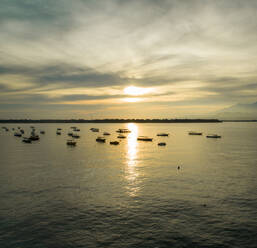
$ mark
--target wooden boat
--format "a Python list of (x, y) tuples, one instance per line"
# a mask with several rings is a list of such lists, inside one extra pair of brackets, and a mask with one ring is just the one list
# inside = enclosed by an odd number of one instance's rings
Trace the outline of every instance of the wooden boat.
[(61, 135), (61, 133), (62, 132), (58, 131), (57, 130), (56, 135)]
[(41, 134), (45, 134), (45, 131), (41, 130), (40, 133)]
[(152, 141), (153, 139), (154, 138), (150, 138), (146, 136), (140, 136), (136, 139), (139, 141)]
[(70, 132), (69, 131), (68, 136), (73, 136), (73, 134), (74, 133)]
[(106, 132), (104, 132), (103, 135), (110, 135), (110, 133)]

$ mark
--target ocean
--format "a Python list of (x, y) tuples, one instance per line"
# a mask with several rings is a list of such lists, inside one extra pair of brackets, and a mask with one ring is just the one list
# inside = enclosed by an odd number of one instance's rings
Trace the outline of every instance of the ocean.
[[(166, 247), (211, 248), (248, 248), (257, 247), (257, 123), (226, 123), (150, 123), (138, 124), (134, 123), (122, 124), (11, 124), (1, 125), (9, 128), (9, 132), (0, 129), (0, 248), (41, 248), (116, 247), (129, 248), (133, 247), (162, 248)], [(22, 142), (22, 138), (14, 137), (12, 129), (20, 126), (24, 130), (27, 137), (33, 125), (41, 139), (28, 144)], [(78, 126), (80, 136), (75, 147), (66, 146), (67, 134), (72, 126)], [(117, 140), (117, 128), (129, 128), (132, 132), (116, 146), (110, 145), (108, 141)], [(111, 133), (106, 138), (106, 143), (98, 143), (94, 140), (105, 131)], [(152, 142), (137, 141), (138, 134), (154, 138)], [(210, 139), (205, 136), (210, 133), (217, 133), (223, 137), (220, 139)], [(190, 130), (203, 132), (203, 136), (187, 135)], [(158, 137), (156, 133), (169, 132), (169, 137)], [(90, 127), (100, 128), (100, 133), (91, 132)], [(62, 135), (56, 135), (56, 128), (62, 128)], [(166, 142), (166, 146), (158, 146), (158, 142)], [(45, 134), (39, 134), (39, 130), (45, 130)]]

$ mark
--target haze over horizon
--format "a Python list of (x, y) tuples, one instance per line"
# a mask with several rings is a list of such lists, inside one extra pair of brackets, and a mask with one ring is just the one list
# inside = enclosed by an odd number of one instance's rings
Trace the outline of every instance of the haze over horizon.
[(155, 1), (151, 0), (131, 1), (119, 0), (99, 1), (79, 0), (75, 1), (63, 0), (52, 1), (48, 0), (0, 0), (0, 119), (13, 118), (30, 118), (34, 119), (53, 118), (81, 118), (85, 119), (96, 118), (176, 118), (212, 116), (221, 110), (237, 104), (251, 104), (257, 102), (257, 1), (253, 0), (190, 1), (168, 0)]

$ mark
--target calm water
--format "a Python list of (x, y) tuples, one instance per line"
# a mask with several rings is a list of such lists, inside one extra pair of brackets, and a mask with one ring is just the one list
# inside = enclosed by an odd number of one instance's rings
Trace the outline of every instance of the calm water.
[[(67, 132), (72, 124), (33, 124), (37, 130), (45, 130), (46, 134), (41, 136), (40, 141), (29, 144), (22, 143), (21, 138), (13, 137), (13, 131), (6, 132), (0, 129), (0, 248), (10, 248), (115, 247), (180, 247), (241, 247), (249, 248), (257, 245), (257, 123), (220, 123), (212, 124), (75, 124), (81, 129), (77, 147), (66, 147)], [(133, 132), (117, 146), (110, 146), (108, 141), (116, 139), (115, 129), (129, 127)], [(95, 139), (98, 134), (90, 132), (89, 127), (99, 127), (101, 131), (107, 131), (111, 133), (105, 144), (96, 143)], [(153, 142), (137, 142), (136, 135), (147, 135), (154, 138)], [(208, 133), (217, 133), (222, 135), (222, 139), (208, 139), (204, 136)], [(191, 130), (202, 131), (205, 135), (201, 136), (189, 136), (186, 132)], [(171, 137), (156, 137), (157, 132), (169, 132)], [(56, 136), (56, 127), (63, 128), (62, 136)], [(28, 133), (31, 125), (19, 124)], [(161, 140), (167, 143), (166, 147), (156, 146)], [(19, 126), (8, 124), (9, 128)], [(182, 168), (177, 170), (178, 165)]]

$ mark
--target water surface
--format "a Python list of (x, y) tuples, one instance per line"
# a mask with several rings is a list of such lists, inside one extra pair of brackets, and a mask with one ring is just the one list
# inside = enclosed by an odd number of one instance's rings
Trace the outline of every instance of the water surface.
[[(194, 123), (174, 124), (122, 124), (33, 124), (37, 130), (46, 130), (46, 135), (40, 135), (40, 141), (29, 144), (22, 143), (20, 138), (14, 137), (11, 128), (19, 125), (25, 130), (25, 134), (29, 133), (31, 124), (6, 124), (10, 131), (0, 130), (0, 199), (0, 248), (32, 248), (93, 247), (236, 247), (256, 247), (257, 239), (257, 198), (256, 194), (257, 184), (257, 132), (256, 123), (210, 123), (200, 124)], [(75, 125), (82, 130), (76, 147), (67, 147), (66, 143), (69, 127)], [(108, 141), (117, 139), (116, 129), (124, 127), (131, 129), (132, 133), (117, 146), (110, 146)], [(110, 132), (105, 144), (94, 142), (98, 134), (88, 130), (92, 127), (100, 127), (100, 134), (105, 131)], [(135, 139), (139, 135), (146, 135), (154, 138), (153, 142), (140, 142)], [(222, 139), (208, 139), (204, 137), (209, 133), (216, 133), (222, 135)], [(204, 132), (203, 136), (190, 136), (186, 133), (191, 130)], [(156, 137), (159, 132), (170, 132), (170, 137)], [(56, 136), (56, 127), (62, 128), (62, 136)], [(156, 146), (158, 142), (166, 142), (168, 146), (162, 147)]]

